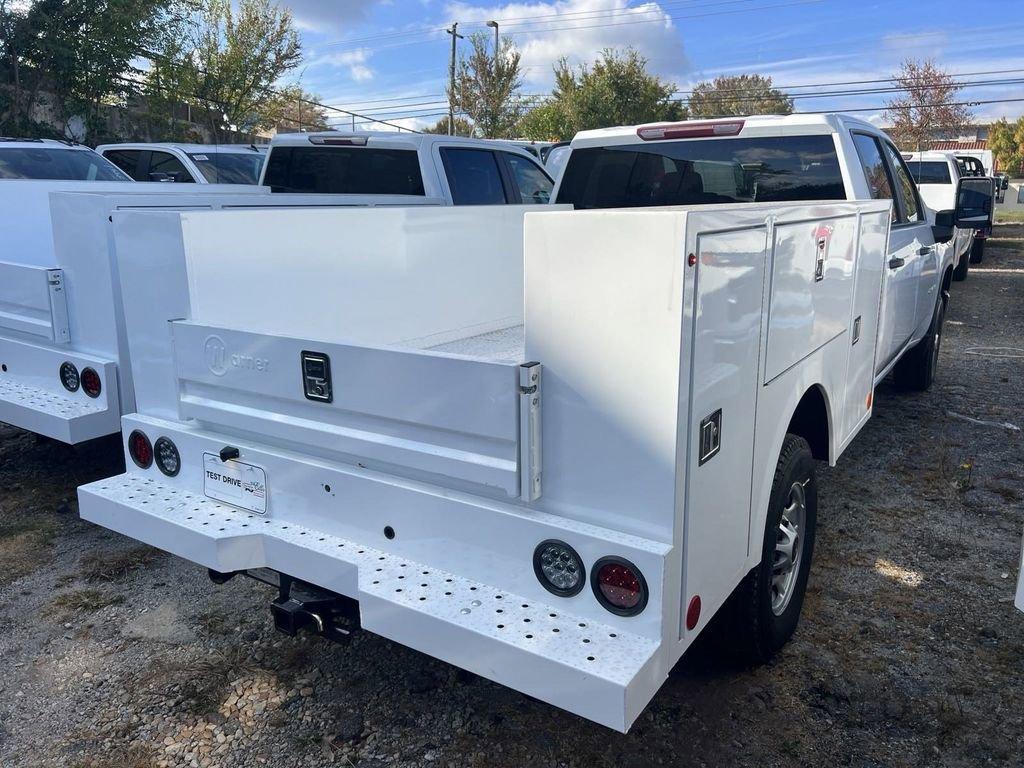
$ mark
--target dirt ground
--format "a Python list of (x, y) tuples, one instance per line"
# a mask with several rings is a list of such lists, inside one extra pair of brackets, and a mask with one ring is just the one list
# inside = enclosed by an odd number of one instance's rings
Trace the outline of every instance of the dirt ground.
[(3, 426), (0, 430), (0, 760), (1, 768), (108, 768), (298, 766), (552, 766), (941, 766), (1024, 765), (1024, 617), (1012, 607), (1024, 521), (1024, 387), (1024, 225), (999, 226), (983, 262), (953, 288), (936, 384), (924, 395), (902, 395), (886, 384), (877, 391), (874, 417), (835, 469), (821, 468), (817, 547), (803, 619), (795, 637), (773, 664), (753, 670), (731, 668), (704, 654), (688, 656), (625, 737), (364, 632), (346, 647), (276, 635), (270, 624), (268, 589), (243, 578), (215, 587), (201, 569), (78, 520), (75, 486), (121, 471), (118, 443), (108, 441), (73, 450)]

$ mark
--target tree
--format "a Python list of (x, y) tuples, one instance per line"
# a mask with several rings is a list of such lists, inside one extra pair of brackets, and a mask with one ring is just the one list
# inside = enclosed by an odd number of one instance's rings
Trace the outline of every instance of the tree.
[[(456, 116), (454, 122), (454, 135), (459, 136), (473, 136), (474, 132), (474, 128), (472, 124), (464, 118)], [(448, 117), (445, 116), (432, 125), (423, 129), (424, 133), (431, 134), (448, 135)]]
[(205, 123), (218, 139), (231, 131), (248, 131), (272, 125), (282, 106), (281, 95), (272, 88), (280, 78), (297, 67), (301, 61), (301, 47), (290, 11), (280, 8), (270, 0), (239, 0), (235, 6), (230, 0), (204, 0), (204, 7), (191, 18), (185, 35), (166, 40), (162, 53), (154, 58), (148, 79), (152, 90), (160, 90), (166, 99), (184, 101), (194, 105)]
[(786, 94), (774, 87), (772, 77), (756, 74), (742, 74), (744, 75), (718, 77), (711, 81), (702, 81), (695, 86), (688, 102), (690, 116), (707, 118), (761, 114), (791, 114), (793, 110), (793, 101)]
[(0, 0), (0, 73), (7, 84), (0, 129), (7, 133), (41, 135), (87, 134), (90, 138), (104, 138), (107, 123), (101, 107), (108, 104), (124, 104), (139, 88), (140, 71), (132, 63), (155, 43), (179, 9), (177, 0), (36, 0), (27, 4)]
[(1022, 164), (1024, 160), (1024, 115), (1012, 124), (1003, 118), (991, 125), (988, 141), (988, 148), (991, 149), (996, 158), (999, 168), (1009, 173), (1020, 173)]
[(891, 79), (904, 92), (888, 101), (885, 116), (892, 127), (888, 132), (902, 150), (916, 150), (927, 147), (928, 140), (935, 134), (954, 134), (961, 130), (973, 120), (973, 115), (969, 108), (957, 102), (957, 97), (962, 88), (947, 72), (937, 67), (931, 58), (923, 62), (907, 58)]
[(502, 42), (500, 53), (493, 57), (488, 51), (489, 34), (477, 33), (469, 37), (472, 50), (469, 56), (461, 59), (456, 77), (455, 92), (448, 95), (472, 123), (477, 134), (487, 138), (512, 138), (524, 108), (519, 92), (522, 84), (520, 70), (521, 55), (508, 39)]
[(530, 110), (520, 123), (525, 137), (537, 139), (570, 139), (577, 131), (611, 126), (684, 119), (687, 110), (673, 97), (675, 85), (649, 73), (647, 69), (647, 60), (630, 47), (623, 51), (606, 48), (591, 66), (584, 65), (574, 68), (564, 58), (555, 66), (555, 85), (550, 99)]
[(330, 128), (328, 111), (319, 105), (320, 100), (318, 96), (307, 92), (299, 85), (291, 85), (277, 91), (264, 110), (264, 120), (272, 125), (280, 132), (317, 131), (327, 130)]

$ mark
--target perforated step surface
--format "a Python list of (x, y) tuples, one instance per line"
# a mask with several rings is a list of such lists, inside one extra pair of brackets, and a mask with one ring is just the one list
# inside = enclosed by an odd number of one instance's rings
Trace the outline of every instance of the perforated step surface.
[[(253, 535), (277, 539), (358, 568), (359, 599), (375, 598), (447, 623), (518, 650), (554, 661), (618, 686), (627, 686), (658, 648), (655, 641), (563, 612), (556, 606), (539, 603), (489, 585), (477, 582), (355, 542), (289, 523), (283, 519), (265, 518), (132, 473), (83, 486), (80, 491), (132, 508), (135, 512), (179, 526), (182, 533), (220, 541)], [(83, 517), (89, 518), (87, 500), (83, 500)], [(267, 562), (265, 567), (280, 568), (280, 564)], [(407, 621), (415, 622), (414, 616), (407, 614)], [(139, 525), (133, 511), (133, 525)], [(161, 547), (161, 541), (148, 542)], [(229, 562), (224, 569), (234, 570)]]
[(97, 401), (91, 401), (85, 397), (77, 397), (71, 394), (65, 395), (22, 384), (6, 376), (0, 375), (0, 400), (14, 405), (67, 419), (77, 418), (103, 412), (106, 408)]

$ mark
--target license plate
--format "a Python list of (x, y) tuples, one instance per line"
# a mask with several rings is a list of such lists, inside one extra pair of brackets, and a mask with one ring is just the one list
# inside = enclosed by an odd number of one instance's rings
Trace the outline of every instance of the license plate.
[(265, 470), (253, 465), (233, 460), (222, 462), (217, 455), (204, 453), (204, 492), (207, 497), (264, 516), (267, 511), (267, 480)]

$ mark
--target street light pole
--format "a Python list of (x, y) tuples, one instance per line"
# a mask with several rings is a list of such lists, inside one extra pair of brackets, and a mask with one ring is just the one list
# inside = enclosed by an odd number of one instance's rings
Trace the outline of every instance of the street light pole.
[(456, 48), (457, 40), (464, 37), (457, 33), (458, 22), (453, 22), (451, 28), (445, 31), (452, 36), (450, 62), (449, 106), (448, 135), (454, 135), (454, 106), (456, 90), (455, 78), (456, 72)]
[(499, 58), (500, 48), (499, 25), (497, 21), (492, 20), (487, 22), (487, 27), (493, 27), (495, 35), (494, 56), (494, 74), (497, 79), (499, 72)]

